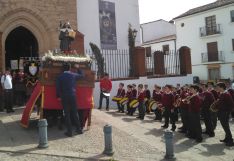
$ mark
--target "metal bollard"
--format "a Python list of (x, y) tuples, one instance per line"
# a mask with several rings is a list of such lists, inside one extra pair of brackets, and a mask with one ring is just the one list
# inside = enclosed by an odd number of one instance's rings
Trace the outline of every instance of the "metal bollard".
[(38, 148), (47, 148), (48, 146), (47, 130), (47, 128), (48, 124), (46, 119), (41, 119), (38, 121), (39, 135), (39, 143)]
[(166, 147), (166, 152), (165, 159), (175, 159), (174, 153), (174, 149), (173, 136), (173, 132), (170, 130), (165, 130), (164, 134)]
[(105, 125), (103, 130), (104, 134), (105, 144), (105, 148), (103, 154), (105, 154), (109, 156), (112, 156), (114, 154), (112, 146), (112, 126), (110, 125)]

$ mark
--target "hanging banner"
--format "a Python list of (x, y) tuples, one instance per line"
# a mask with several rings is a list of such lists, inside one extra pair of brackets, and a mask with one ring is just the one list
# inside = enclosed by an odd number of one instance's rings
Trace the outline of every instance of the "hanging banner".
[(14, 70), (18, 69), (18, 60), (11, 60), (11, 69)]
[(115, 9), (115, 3), (99, 0), (99, 14), (100, 30), (100, 34), (101, 48), (104, 49), (110, 49), (114, 50), (117, 49), (117, 44), (116, 27)]

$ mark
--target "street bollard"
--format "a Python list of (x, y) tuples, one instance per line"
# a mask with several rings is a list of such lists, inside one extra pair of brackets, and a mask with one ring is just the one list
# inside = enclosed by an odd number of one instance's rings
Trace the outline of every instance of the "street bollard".
[(47, 120), (45, 119), (41, 119), (38, 121), (39, 135), (39, 143), (38, 148), (47, 148), (48, 146), (47, 130), (47, 125), (48, 127)]
[(170, 130), (165, 130), (164, 134), (166, 147), (166, 152), (165, 159), (175, 159), (174, 153), (174, 149), (173, 136), (173, 132)]
[(105, 144), (105, 148), (103, 154), (105, 154), (109, 156), (112, 156), (114, 154), (112, 146), (112, 126), (110, 125), (105, 125), (103, 130), (104, 134)]

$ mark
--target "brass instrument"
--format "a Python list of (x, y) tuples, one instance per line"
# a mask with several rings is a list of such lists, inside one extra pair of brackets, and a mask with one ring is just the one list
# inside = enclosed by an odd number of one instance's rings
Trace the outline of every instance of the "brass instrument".
[(176, 99), (173, 104), (174, 107), (180, 107), (182, 99), (180, 97)]
[(210, 105), (210, 111), (214, 112), (218, 112), (219, 108), (218, 110), (219, 103), (219, 99), (215, 101)]
[(196, 95), (191, 95), (193, 96), (188, 96), (184, 99), (182, 99), (182, 102), (186, 104), (189, 104), (191, 99)]

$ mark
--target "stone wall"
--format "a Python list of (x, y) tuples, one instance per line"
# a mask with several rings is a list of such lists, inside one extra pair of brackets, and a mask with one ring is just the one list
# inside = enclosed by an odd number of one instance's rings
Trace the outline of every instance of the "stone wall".
[(4, 69), (4, 52), (5, 41), (8, 35), (11, 31), (17, 27), (21, 26), (25, 27), (31, 31), (38, 40), (39, 48), (39, 53), (41, 54), (50, 49), (59, 48), (59, 42), (58, 38), (59, 30), (58, 32), (59, 23), (61, 20), (65, 21), (69, 20), (72, 26), (72, 28), (77, 29), (77, 9), (76, 0), (0, 0), (0, 32), (2, 32), (2, 39), (1, 43), (3, 48), (0, 50), (0, 54), (3, 58), (0, 62)]

